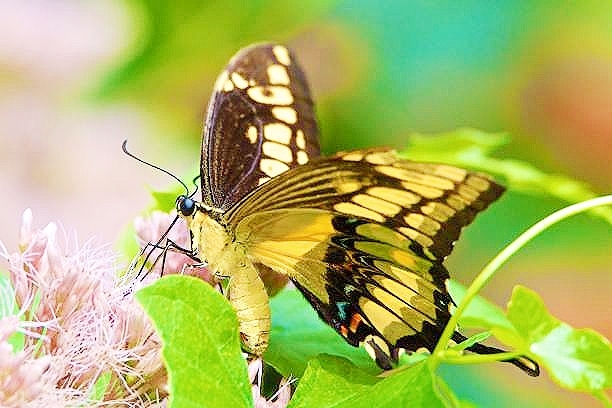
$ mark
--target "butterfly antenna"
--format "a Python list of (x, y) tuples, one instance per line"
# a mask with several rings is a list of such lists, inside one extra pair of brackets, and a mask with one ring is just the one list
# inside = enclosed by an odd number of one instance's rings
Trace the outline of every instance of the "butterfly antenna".
[(185, 189), (186, 195), (191, 196), (189, 194), (189, 190), (185, 183), (176, 176), (167, 170), (160, 167), (144, 160), (136, 156), (127, 150), (127, 140), (123, 140), (122, 149), (125, 154), (143, 164), (147, 165), (164, 173), (168, 175), (181, 184)]
[(201, 175), (199, 175), (195, 177), (192, 182), (194, 184), (195, 188), (194, 192), (188, 197), (192, 198), (197, 193), (198, 189), (198, 182), (197, 182), (201, 177)]

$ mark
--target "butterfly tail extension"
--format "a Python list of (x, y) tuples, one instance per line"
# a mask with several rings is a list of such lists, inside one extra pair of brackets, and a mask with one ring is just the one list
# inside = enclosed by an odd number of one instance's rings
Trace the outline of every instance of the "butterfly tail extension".
[(390, 370), (397, 364), (398, 360), (397, 351), (390, 351), (388, 346), (381, 337), (369, 335), (363, 343), (365, 349), (378, 366), (385, 370)]
[[(511, 363), (532, 377), (537, 377), (540, 373), (540, 369), (538, 363), (526, 356), (520, 356), (520, 357), (500, 361)], [(465, 349), (477, 354), (494, 354), (506, 352), (507, 351), (501, 349), (484, 345), (476, 342), (475, 344)], [(460, 333), (454, 332), (452, 340), (458, 343), (465, 341), (467, 338)]]

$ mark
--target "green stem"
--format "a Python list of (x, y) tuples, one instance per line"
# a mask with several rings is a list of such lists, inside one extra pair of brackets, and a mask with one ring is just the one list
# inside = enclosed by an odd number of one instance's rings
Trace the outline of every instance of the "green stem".
[(578, 203), (561, 209), (543, 219), (532, 226), (506, 247), (483, 268), (467, 290), (464, 297), (449, 320), (433, 352), (430, 360), (432, 370), (435, 370), (445, 357), (445, 350), (456, 328), (459, 316), (464, 312), (468, 305), (472, 300), (481, 290), (499, 268), (515, 253), (535, 237), (551, 226), (566, 218), (588, 210), (592, 208), (607, 205), (612, 205), (612, 195), (607, 195)]
[(606, 392), (602, 390), (601, 390), (594, 392), (595, 397), (599, 399), (604, 405), (604, 406), (608, 408), (612, 408), (612, 400), (611, 398), (607, 396)]
[(522, 356), (522, 354), (517, 352), (501, 352), (503, 353), (489, 354), (483, 354), (455, 355), (448, 353), (445, 354), (444, 359), (444, 363), (459, 364), (470, 364), (492, 362), (497, 362), (497, 361), (514, 359), (518, 358)]

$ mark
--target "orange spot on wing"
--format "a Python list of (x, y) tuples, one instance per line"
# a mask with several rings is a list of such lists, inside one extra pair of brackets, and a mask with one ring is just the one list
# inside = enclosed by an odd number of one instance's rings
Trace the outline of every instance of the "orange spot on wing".
[(356, 332), (360, 324), (361, 324), (362, 318), (360, 314), (357, 313), (352, 315), (349, 327), (350, 331), (354, 333)]

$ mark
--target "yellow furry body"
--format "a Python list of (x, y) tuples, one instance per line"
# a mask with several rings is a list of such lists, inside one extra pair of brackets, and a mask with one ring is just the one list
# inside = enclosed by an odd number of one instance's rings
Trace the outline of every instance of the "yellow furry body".
[(200, 259), (207, 262), (210, 270), (220, 277), (229, 279), (227, 297), (236, 311), (243, 344), (250, 353), (261, 356), (268, 346), (270, 327), (270, 311), (267, 292), (261, 279), (255, 267), (246, 254), (246, 248), (244, 244), (235, 240), (225, 228), (206, 214), (205, 211), (196, 211), (192, 217), (185, 217), (193, 236), (193, 248), (197, 248)]

